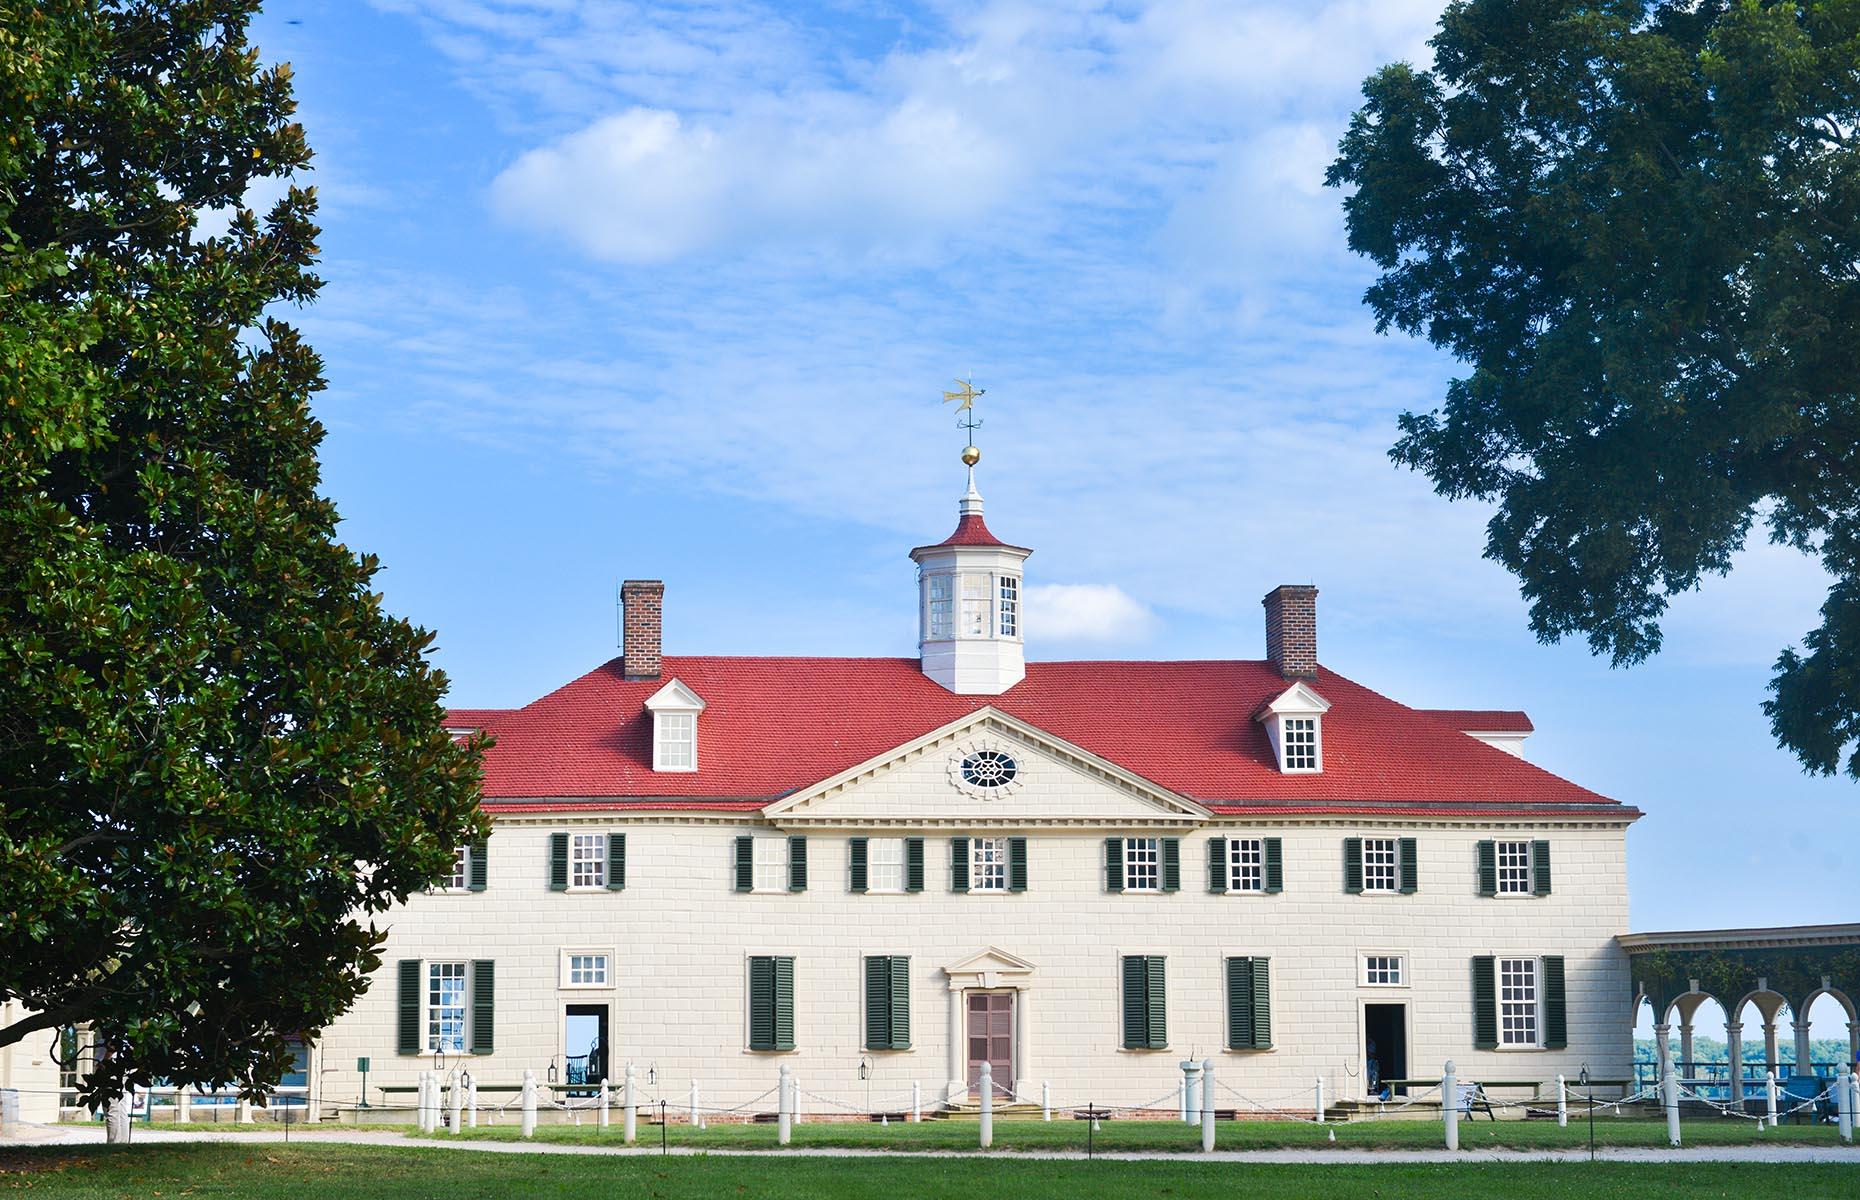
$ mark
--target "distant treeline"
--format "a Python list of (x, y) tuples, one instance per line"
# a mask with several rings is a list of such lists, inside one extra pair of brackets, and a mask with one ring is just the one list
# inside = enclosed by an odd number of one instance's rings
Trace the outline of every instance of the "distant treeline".
[[(1812, 1038), (1810, 1044), (1812, 1061), (1838, 1063), (1846, 1058), (1849, 1048), (1846, 1039)], [(1726, 1063), (1730, 1062), (1727, 1044), (1721, 1040), (1705, 1037), (1694, 1037), (1694, 1061), (1702, 1063)], [(1745, 1063), (1763, 1063), (1765, 1059), (1763, 1041), (1760, 1036), (1754, 1039), (1746, 1037), (1741, 1044), (1742, 1058)], [(1656, 1040), (1649, 1038), (1637, 1038), (1635, 1042), (1635, 1062), (1652, 1064), (1656, 1059)], [(1790, 1061), (1795, 1053), (1793, 1037), (1779, 1037), (1778, 1052), (1782, 1061)], [(1680, 1043), (1677, 1037), (1670, 1039), (1670, 1051), (1676, 1063), (1680, 1057)]]

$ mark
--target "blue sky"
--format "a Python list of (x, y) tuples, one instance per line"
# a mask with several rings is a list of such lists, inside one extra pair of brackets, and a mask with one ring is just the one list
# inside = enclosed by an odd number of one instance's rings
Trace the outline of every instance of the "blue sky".
[(1422, 59), (1439, 4), (1384, 0), (1301, 3), (596, 3), (579, 0), (274, 0), (256, 32), (267, 57), (292, 61), (323, 203), (325, 293), (297, 318), (327, 362), (325, 473), (352, 544), (380, 554), (389, 605), (440, 634), (437, 653), (461, 705), (522, 704), (612, 654), (615, 583), (624, 576), (667, 580), (667, 649), (676, 653), (914, 653), (912, 545), (947, 533), (961, 486), (959, 435), (937, 394), (958, 373), (987, 388), (981, 483), (997, 533), (1031, 546), (1028, 640), (1031, 657), (1261, 657), (1261, 594), (1280, 581), (1320, 585), (1321, 656), (1328, 665), (1414, 706), (1524, 707), (1538, 724), (1532, 759), (1648, 812), (1630, 836), (1634, 927), (1648, 929), (1851, 920), (1860, 800), (1852, 783), (1807, 778), (1771, 744), (1758, 705), (1774, 654), (1813, 625), (1824, 582), (1814, 563), (1765, 545), (1673, 609), (1665, 653), (1641, 669), (1614, 672), (1579, 645), (1538, 646), (1511, 578), (1481, 558), (1483, 510), (1446, 502), (1385, 458), (1401, 409), (1432, 406), (1453, 366), (1425, 344), (1376, 334), (1359, 298), (1371, 272), (1344, 249), (1337, 195), (1319, 184), (1363, 77), (1390, 58)]

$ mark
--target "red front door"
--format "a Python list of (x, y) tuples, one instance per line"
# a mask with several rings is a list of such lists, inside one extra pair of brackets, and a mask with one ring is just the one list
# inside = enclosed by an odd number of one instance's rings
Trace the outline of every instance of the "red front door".
[(969, 993), (967, 999), (968, 1081), (971, 1094), (979, 1094), (982, 1062), (989, 1063), (996, 1097), (1011, 1096), (1013, 1088), (1013, 1066), (1012, 1047), (1014, 1016), (1013, 1010), (1014, 996), (1011, 992)]

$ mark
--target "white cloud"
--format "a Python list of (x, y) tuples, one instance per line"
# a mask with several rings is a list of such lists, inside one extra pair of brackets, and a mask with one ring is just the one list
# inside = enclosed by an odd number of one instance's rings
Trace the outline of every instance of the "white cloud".
[(1148, 637), (1159, 623), (1151, 609), (1113, 584), (1039, 584), (1027, 586), (1025, 600), (1028, 635), (1052, 641), (1132, 642)]

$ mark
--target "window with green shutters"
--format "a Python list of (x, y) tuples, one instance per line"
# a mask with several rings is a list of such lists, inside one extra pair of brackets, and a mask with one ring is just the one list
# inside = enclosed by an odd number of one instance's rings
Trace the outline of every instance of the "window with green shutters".
[(798, 835), (788, 837), (739, 835), (733, 841), (733, 889), (738, 892), (776, 893), (806, 891), (808, 878), (808, 865), (806, 837)]
[(877, 838), (855, 837), (848, 841), (849, 890), (854, 893), (891, 894), (921, 892), (923, 888), (923, 838)]
[(910, 1047), (909, 974), (909, 958), (905, 956), (866, 956), (865, 963), (866, 1048), (872, 1050), (902, 1050)]
[(1131, 955), (1122, 957), (1123, 1045), (1125, 1049), (1157, 1049), (1167, 1049), (1165, 962), (1163, 955)]
[(1230, 1049), (1268, 1049), (1272, 1046), (1269, 958), (1261, 956), (1241, 956), (1226, 958), (1228, 1045)]
[(1282, 838), (1237, 838), (1215, 837), (1208, 842), (1208, 884), (1210, 892), (1216, 894), (1278, 894), (1283, 888), (1283, 861)]
[(1418, 890), (1418, 844), (1415, 838), (1371, 838), (1351, 837), (1343, 840), (1345, 893), (1415, 894)]
[(790, 956), (753, 956), (748, 959), (749, 1048), (754, 1051), (790, 1051), (794, 1049), (794, 958)]
[(1472, 961), (1475, 1048), (1481, 1049), (1564, 1049), (1567, 1045), (1567, 1007), (1565, 958), (1559, 955), (1535, 956), (1476, 956)]
[[(493, 960), (472, 960), (467, 963), (443, 963), (428, 970), (429, 964), (421, 959), (399, 960), (398, 977), (396, 1045), (398, 1054), (408, 1055), (425, 1053), (434, 1047), (433, 1023), (446, 1024), (455, 1031), (460, 1021), (465, 1027), (464, 1045), (454, 1045), (475, 1054), (492, 1054), (495, 1044), (495, 964)], [(431, 977), (443, 975), (454, 985), (468, 987), (468, 993), (461, 992), (457, 1001), (446, 999), (445, 1004), (458, 1004), (458, 1009), (448, 1009), (445, 1021), (434, 1009), (434, 991), (442, 986)]]
[(1478, 892), (1481, 897), (1511, 896), (1546, 896), (1552, 892), (1550, 842), (1539, 840), (1480, 841), (1476, 847)]

